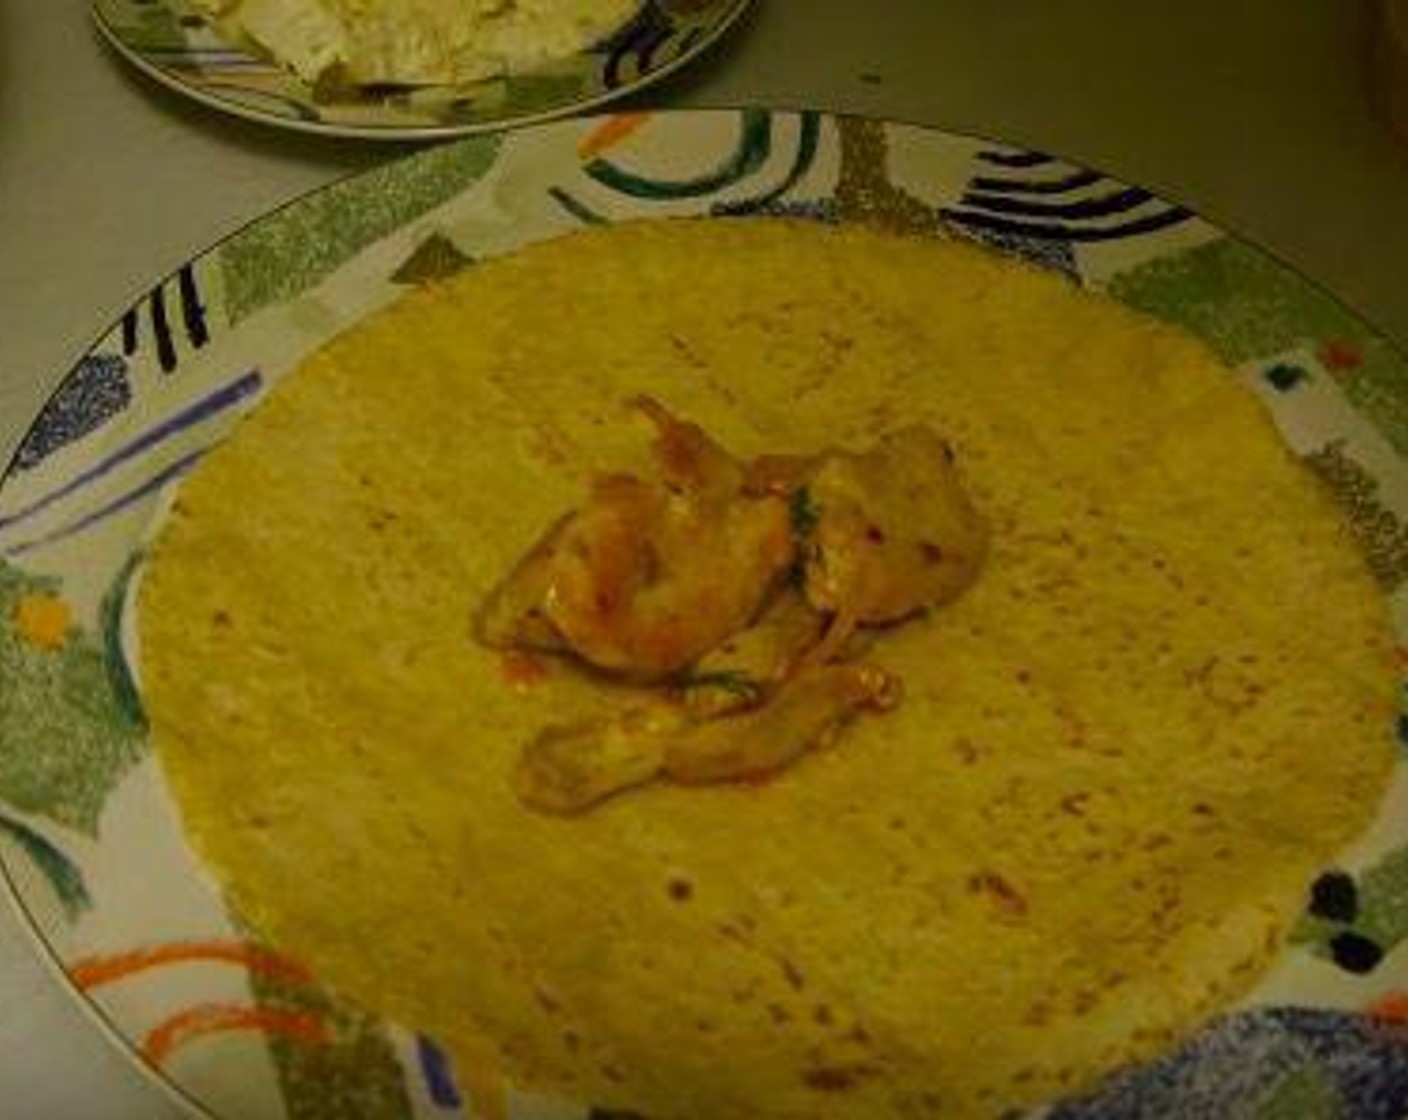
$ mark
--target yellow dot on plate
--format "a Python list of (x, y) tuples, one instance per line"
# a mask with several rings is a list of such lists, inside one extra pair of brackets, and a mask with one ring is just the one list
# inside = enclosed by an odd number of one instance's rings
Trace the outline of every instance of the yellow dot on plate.
[(70, 607), (56, 596), (48, 593), (34, 593), (24, 597), (17, 604), (14, 617), (16, 629), (19, 635), (30, 644), (41, 649), (57, 649), (66, 642), (72, 621)]

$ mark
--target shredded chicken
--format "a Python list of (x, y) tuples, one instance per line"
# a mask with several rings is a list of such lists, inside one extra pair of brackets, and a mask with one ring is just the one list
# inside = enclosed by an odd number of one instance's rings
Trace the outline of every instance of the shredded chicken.
[(517, 774), (518, 795), (530, 808), (556, 815), (575, 815), (622, 791), (661, 780), (690, 785), (755, 779), (775, 773), (833, 738), (857, 713), (889, 709), (901, 695), (898, 679), (856, 659), (885, 626), (958, 597), (975, 579), (987, 550), (987, 528), (962, 488), (949, 446), (927, 426), (902, 428), (865, 453), (831, 449), (815, 455), (768, 455), (742, 463), (692, 423), (679, 420), (653, 399), (636, 403), (655, 428), (656, 479), (614, 473), (596, 478), (583, 505), (558, 520), (489, 596), (478, 618), (479, 639), (493, 648), (558, 653), (635, 683), (659, 686), (647, 702), (603, 722), (546, 730), (524, 749)]

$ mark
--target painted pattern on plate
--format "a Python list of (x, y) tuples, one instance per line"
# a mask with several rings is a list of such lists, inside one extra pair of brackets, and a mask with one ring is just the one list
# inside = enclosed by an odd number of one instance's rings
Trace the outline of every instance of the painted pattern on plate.
[(749, 0), (642, 0), (632, 17), (617, 30), (582, 51), (530, 70), (463, 85), (373, 91), (354, 99), (326, 99), (311, 86), (266, 57), (228, 41), (185, 0), (96, 0), (92, 8), (99, 28), (123, 56), (165, 84), (226, 111), (280, 126), (333, 134), (395, 138), (480, 132), (587, 110), (657, 81), (704, 52), (744, 14)]
[[(938, 132), (865, 120), (752, 110), (597, 117), (439, 148), (316, 194), (251, 226), (153, 287), (71, 371), (31, 427), (0, 486), (0, 850), (0, 861), (42, 944), (61, 962), (74, 986), (167, 1084), (213, 1116), (310, 1119), (467, 1116), (469, 1092), (435, 1043), (345, 1004), (299, 965), (258, 944), (195, 867), (146, 744), (139, 683), (132, 669), (132, 583), (171, 488), (270, 386), (331, 335), (405, 290), (526, 242), (599, 222), (689, 214), (736, 220), (763, 213), (873, 222), (916, 234), (973, 238), (1185, 326), (1211, 343), (1271, 408), (1288, 441), (1339, 500), (1402, 625), (1408, 561), (1408, 365), (1387, 341), (1306, 280), (1177, 206), (1056, 157)], [(1258, 991), (1171, 1055), (1115, 1076), (1089, 1096), (1054, 1105), (1060, 1120), (1145, 1115), (1398, 1118), (1408, 1109), (1408, 968), (1394, 953), (1408, 936), (1408, 766), (1402, 764), (1372, 837), (1316, 881), (1284, 962)], [(588, 1117), (591, 1107), (531, 1098), (501, 1085), (524, 1117)], [(153, 45), (174, 34), (161, 5), (136, 5)], [(137, 886), (161, 877), (158, 898)]]

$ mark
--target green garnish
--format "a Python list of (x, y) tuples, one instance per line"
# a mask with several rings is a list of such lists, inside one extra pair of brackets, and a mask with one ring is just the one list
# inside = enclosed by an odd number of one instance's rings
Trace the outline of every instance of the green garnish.
[(820, 511), (806, 486), (801, 486), (792, 492), (789, 501), (789, 512), (792, 531), (799, 537), (809, 536), (814, 530), (819, 520)]
[(685, 683), (688, 688), (717, 688), (729, 694), (742, 699), (754, 699), (759, 693), (759, 685), (740, 670), (717, 670), (693, 675), (687, 678)]

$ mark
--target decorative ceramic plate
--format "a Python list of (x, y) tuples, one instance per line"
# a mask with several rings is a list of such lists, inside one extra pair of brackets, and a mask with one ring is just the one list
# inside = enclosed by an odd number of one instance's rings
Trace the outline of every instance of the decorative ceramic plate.
[[(969, 237), (1067, 274), (1073, 281), (1185, 326), (1207, 340), (1270, 407), (1290, 445), (1338, 496), (1403, 629), (1408, 623), (1408, 365), (1374, 329), (1279, 263), (1167, 201), (1047, 155), (941, 132), (858, 119), (748, 109), (583, 119), (440, 147), (318, 192), (251, 225), (155, 286), (75, 365), (29, 430), (0, 485), (0, 864), (38, 943), (96, 1015), (155, 1077), (195, 1108), (226, 1120), (447, 1117), (461, 1110), (454, 1075), (433, 1042), (343, 1003), (297, 963), (263, 947), (230, 913), (191, 855), (145, 733), (131, 604), (145, 546), (180, 478), (304, 355), (409, 287), (520, 245), (594, 223), (703, 213), (722, 221), (769, 213), (877, 221), (918, 234)], [(1117, 1116), (1339, 1116), (1400, 1120), (1408, 1105), (1408, 857), (1408, 766), (1402, 762), (1378, 822), (1339, 863), (1358, 883), (1359, 911), (1342, 922), (1304, 922), (1280, 964), (1253, 994), (1180, 1049), (1056, 1110), (1064, 1120)], [(511, 1114), (524, 1119), (589, 1117), (591, 1103), (564, 1104), (521, 1095)], [(1379, 967), (1363, 973), (1364, 954), (1338, 964), (1334, 942), (1349, 935), (1383, 953)]]
[(123, 58), (162, 84), (219, 110), (282, 127), (322, 134), (392, 140), (425, 139), (489, 131), (585, 112), (637, 91), (683, 67), (717, 42), (748, 8), (750, 0), (642, 0), (634, 16), (616, 32), (584, 50), (529, 71), (470, 84), (376, 93), (354, 100), (326, 100), (315, 95), (313, 87), (265, 57), (228, 41), (184, 0), (94, 0), (91, 13), (100, 32)]

